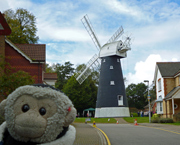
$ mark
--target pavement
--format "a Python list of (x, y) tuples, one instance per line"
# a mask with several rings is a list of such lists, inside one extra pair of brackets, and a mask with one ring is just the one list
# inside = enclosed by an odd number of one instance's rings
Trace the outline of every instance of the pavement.
[(92, 123), (87, 124), (83, 123), (75, 123), (71, 124), (76, 128), (76, 138), (74, 144), (75, 145), (107, 145), (107, 142), (105, 137), (102, 133), (102, 132), (92, 126)]
[[(76, 128), (76, 138), (74, 144), (75, 145), (108, 145), (108, 143), (105, 136), (104, 136), (102, 132), (92, 126), (94, 124), (90, 123), (86, 123), (88, 124), (82, 123), (75, 123), (71, 124)], [(173, 125), (169, 125), (154, 123), (138, 123), (139, 126), (149, 127), (151, 128), (160, 129), (166, 131), (166, 130), (180, 134), (180, 126)], [(118, 124), (128, 124), (135, 125), (132, 123), (127, 123), (124, 119), (120, 118), (116, 118), (116, 119), (118, 122)]]

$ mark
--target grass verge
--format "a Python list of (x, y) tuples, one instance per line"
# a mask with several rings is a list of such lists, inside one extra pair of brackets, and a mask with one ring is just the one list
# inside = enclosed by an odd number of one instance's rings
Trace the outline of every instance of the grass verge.
[[(94, 120), (96, 123), (116, 123), (117, 122), (116, 119), (113, 118), (90, 118), (91, 121), (87, 121), (87, 123), (93, 123)], [(75, 123), (85, 123), (85, 119), (89, 119), (84, 117), (78, 117), (80, 118), (76, 118), (74, 122)], [(107, 120), (109, 119), (109, 121)]]
[(130, 123), (134, 123), (134, 120), (137, 119), (137, 123), (149, 123), (149, 117), (125, 117), (123, 118), (126, 122)]

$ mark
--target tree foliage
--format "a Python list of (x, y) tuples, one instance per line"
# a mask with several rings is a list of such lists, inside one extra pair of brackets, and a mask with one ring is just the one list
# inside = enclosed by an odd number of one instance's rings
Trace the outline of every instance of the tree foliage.
[(63, 88), (63, 92), (71, 99), (74, 105), (77, 110), (77, 111), (82, 113), (84, 109), (91, 108), (89, 107), (95, 108), (97, 97), (97, 86), (96, 86), (94, 81), (92, 80), (92, 76), (90, 75), (81, 85), (77, 82), (74, 76), (72, 76), (64, 86)]
[(67, 82), (69, 78), (73, 75), (74, 71), (73, 64), (72, 64), (68, 61), (67, 63), (66, 61), (64, 65), (58, 64), (56, 64), (54, 70), (55, 68), (55, 71), (57, 74), (58, 79), (57, 80), (56, 85), (55, 83), (56, 88), (60, 89), (61, 91), (63, 88), (63, 87)]
[(45, 67), (46, 73), (55, 73), (55, 64), (52, 65), (52, 66), (48, 64), (46, 64)]
[(35, 23), (36, 23), (36, 19), (34, 15), (25, 9), (21, 8), (18, 8), (15, 13), (12, 9), (9, 9), (5, 11), (4, 12), (6, 20), (10, 27), (12, 31), (12, 33), (8, 36), (7, 36), (13, 43), (26, 44), (34, 44), (38, 42), (39, 37), (37, 36), (36, 35), (37, 29)]
[(35, 81), (35, 79), (30, 75), (26, 72), (19, 70), (20, 71), (16, 71), (16, 69), (12, 67), (7, 63), (5, 62), (1, 62), (0, 65), (0, 71), (1, 69), (0, 76), (0, 96), (4, 96), (2, 97), (5, 98), (12, 92), (17, 88), (21, 86), (33, 84)]
[(138, 109), (143, 109), (143, 108), (147, 103), (147, 89), (148, 87), (143, 83), (138, 83), (140, 84), (135, 85), (137, 84), (132, 84), (128, 85), (128, 87), (126, 89), (126, 93), (128, 101), (129, 107), (134, 107)]

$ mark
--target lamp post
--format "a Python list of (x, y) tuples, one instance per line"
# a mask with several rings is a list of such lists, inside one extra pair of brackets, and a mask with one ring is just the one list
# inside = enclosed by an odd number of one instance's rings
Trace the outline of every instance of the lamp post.
[(145, 80), (143, 81), (148, 83), (148, 95), (147, 99), (148, 97), (149, 107), (149, 123), (151, 123), (151, 112), (150, 105), (150, 101), (149, 88), (149, 80)]

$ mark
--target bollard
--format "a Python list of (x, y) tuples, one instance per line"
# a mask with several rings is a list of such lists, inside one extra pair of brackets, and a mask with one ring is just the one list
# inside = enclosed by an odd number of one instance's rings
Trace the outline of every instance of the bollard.
[(93, 127), (96, 127), (96, 124), (94, 120), (93, 123)]

